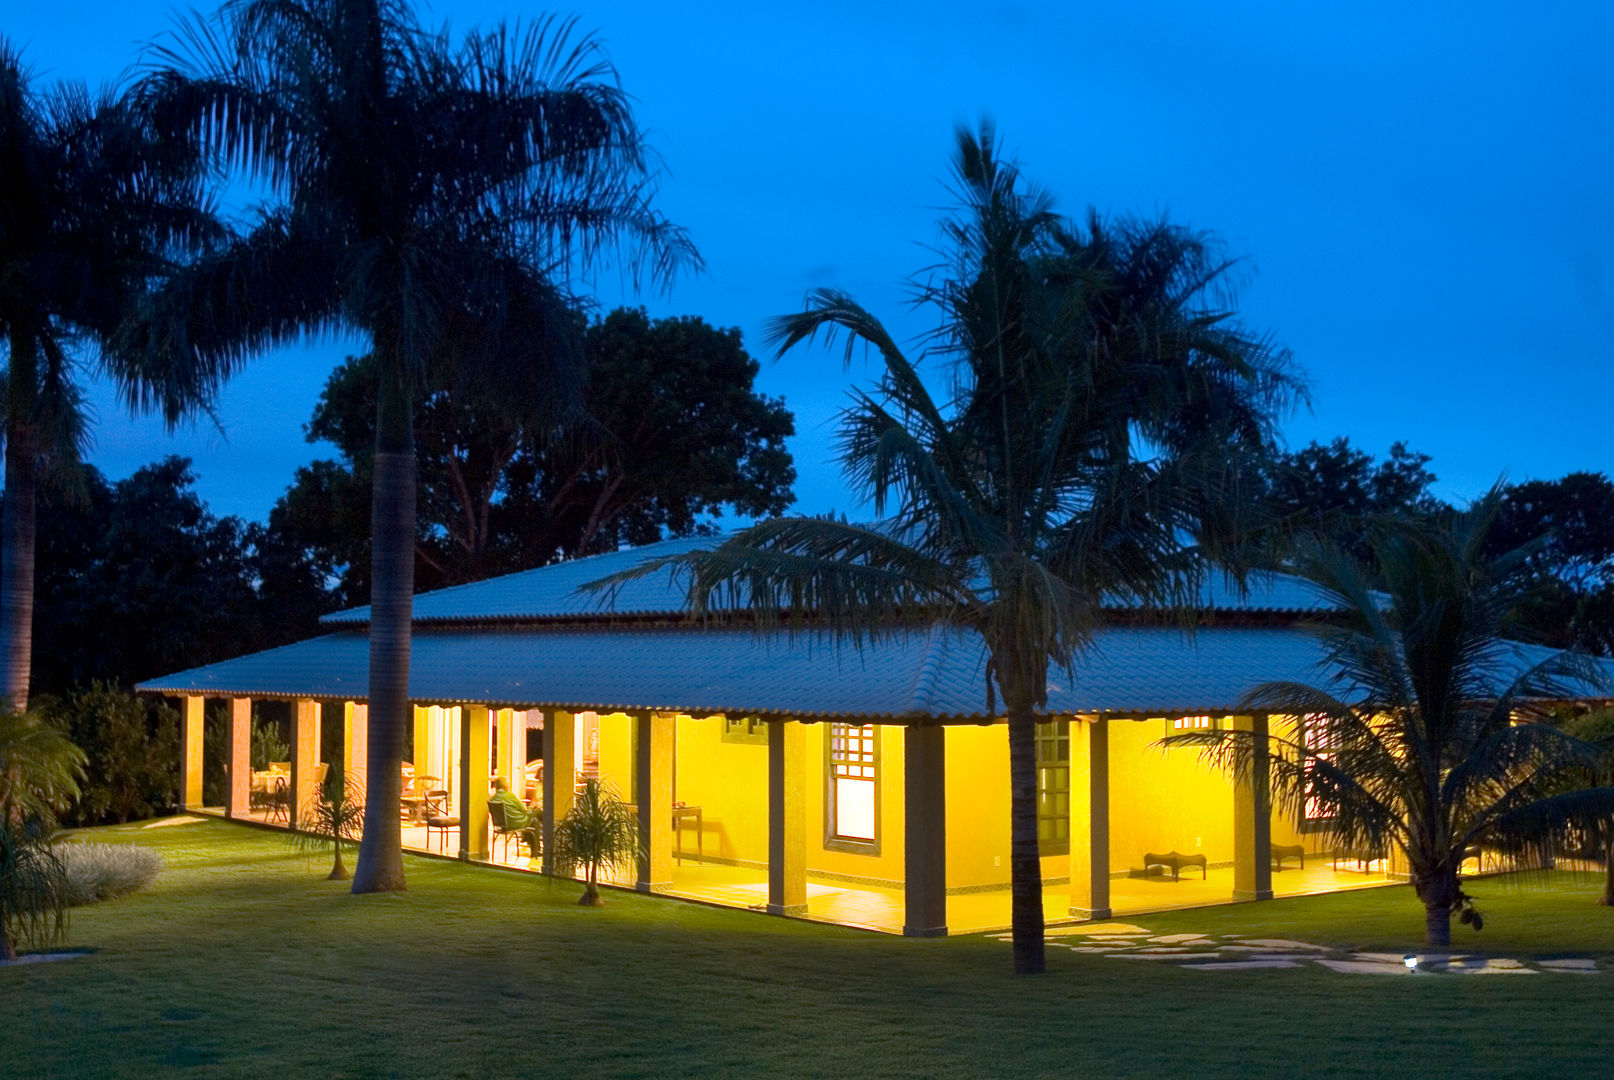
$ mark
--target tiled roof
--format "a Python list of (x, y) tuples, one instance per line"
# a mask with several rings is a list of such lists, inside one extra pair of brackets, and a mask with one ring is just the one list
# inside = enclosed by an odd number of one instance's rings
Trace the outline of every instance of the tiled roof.
[[(628, 570), (646, 560), (712, 548), (733, 534), (710, 537), (689, 537), (558, 563), (485, 581), (418, 594), (412, 603), (415, 623), (479, 623), (562, 620), (575, 621), (593, 617), (679, 615), (686, 609), (684, 584), (668, 573), (627, 582), (610, 601), (603, 594), (579, 593), (580, 586)], [(1321, 607), (1314, 587), (1300, 578), (1279, 574), (1253, 574), (1244, 593), (1228, 577), (1214, 573), (1201, 585), (1201, 607), (1222, 612), (1304, 613)], [(367, 605), (327, 615), (321, 621), (330, 627), (367, 625), (371, 613)]]
[[(514, 629), (422, 629), (413, 638), (410, 696), (414, 701), (602, 711), (645, 709), (704, 715), (721, 712), (809, 717), (858, 716), (881, 720), (986, 717), (985, 649), (975, 635), (933, 627), (858, 648), (816, 634), (759, 636), (747, 628), (554, 627)], [(1262, 681), (1322, 682), (1321, 645), (1296, 627), (1200, 629), (1191, 639), (1166, 628), (1129, 627), (1104, 629), (1071, 676), (1050, 672), (1049, 713), (1095, 712), (1162, 715), (1231, 710), (1246, 692)], [(140, 691), (216, 696), (301, 697), (362, 700), (367, 694), (368, 636), (351, 630), (145, 682)], [(1546, 653), (1523, 647), (1528, 661)]]

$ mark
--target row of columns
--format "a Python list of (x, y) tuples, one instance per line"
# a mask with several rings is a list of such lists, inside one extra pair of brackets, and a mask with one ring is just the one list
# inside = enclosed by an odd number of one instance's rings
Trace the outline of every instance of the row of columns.
[[(293, 705), (288, 825), (299, 828), (316, 797), (320, 777), (321, 707), (318, 701), (299, 699)], [(225, 814), (237, 819), (248, 815), (251, 787), (251, 698), (231, 698), (225, 741)], [(194, 811), (203, 807), (203, 735), (205, 723), (204, 697), (187, 695), (183, 700), (181, 718), (180, 808)], [(367, 706), (345, 701), (344, 712), (343, 763), (349, 781), (364, 789), (367, 755)]]
[[(946, 934), (944, 728), (907, 727), (904, 758), (905, 935), (934, 936)], [(1070, 915), (1096, 919), (1110, 916), (1108, 725), (1103, 719), (1077, 718), (1071, 723)], [(806, 912), (806, 724), (771, 720), (768, 747), (768, 912), (789, 915)], [(644, 893), (669, 885), (672, 863), (672, 766), (676, 719), (660, 713), (634, 715), (636, 808), (645, 845), (635, 868), (635, 888)], [(1272, 898), (1267, 751), (1258, 748), (1251, 781), (1235, 784), (1235, 900)], [(467, 706), (461, 712), (458, 790), (461, 794), (459, 852), (463, 859), (485, 859), (488, 829), (487, 799), (478, 797), (492, 768), (492, 714), (486, 706)], [(553, 824), (571, 810), (575, 780), (576, 714), (553, 710), (543, 726), (543, 872), (553, 873)], [(294, 705), (290, 823), (295, 829), (315, 795), (320, 739), (320, 704), (300, 699)], [(251, 699), (232, 698), (228, 729), (226, 815), (246, 816), (250, 792)], [(186, 809), (201, 807), (203, 699), (194, 695), (183, 702), (181, 802)], [(367, 725), (364, 705), (344, 703), (344, 758), (348, 777), (363, 788)], [(526, 727), (505, 710), (500, 717), (499, 767), (517, 784), (526, 757)], [(1235, 717), (1237, 727), (1266, 735), (1266, 716)], [(426, 710), (416, 709), (416, 747), (426, 746)]]

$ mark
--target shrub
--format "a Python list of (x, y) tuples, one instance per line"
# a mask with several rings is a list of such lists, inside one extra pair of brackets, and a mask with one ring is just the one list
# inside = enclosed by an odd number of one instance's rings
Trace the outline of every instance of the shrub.
[(43, 713), (86, 753), (86, 781), (62, 817), (65, 824), (77, 826), (137, 820), (174, 807), (177, 795), (174, 767), (179, 755), (178, 715), (173, 708), (159, 701), (147, 701), (115, 685), (97, 681), (42, 706)]
[(84, 754), (57, 729), (37, 715), (0, 710), (0, 960), (14, 960), (19, 942), (41, 943), (61, 938), (66, 925), (65, 869), (48, 842), (57, 825), (59, 810), (77, 794), (83, 776)]
[(66, 899), (69, 906), (80, 906), (138, 891), (154, 881), (163, 867), (160, 855), (152, 849), (135, 845), (88, 842), (73, 842), (58, 845), (53, 850), (65, 869)]

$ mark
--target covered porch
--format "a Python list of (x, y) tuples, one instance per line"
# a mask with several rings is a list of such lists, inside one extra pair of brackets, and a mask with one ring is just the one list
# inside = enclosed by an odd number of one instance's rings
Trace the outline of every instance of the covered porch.
[[(613, 883), (642, 891), (916, 936), (1000, 929), (1009, 925), (1007, 731), (1003, 723), (911, 726), (644, 712), (576, 712), (420, 704), (415, 707), (399, 813), (405, 849), (537, 871), (554, 870), (491, 822), (487, 799), (498, 776), (528, 805), (546, 841), (584, 777), (599, 776), (636, 808), (647, 854)], [(1077, 716), (1039, 724), (1038, 769), (1045, 919), (1053, 923), (1378, 885), (1391, 879), (1385, 861), (1332, 860), (1311, 837), (1273, 814), (1262, 792), (1209, 769), (1191, 752), (1158, 749), (1172, 723), (1212, 723), (1209, 718)], [(229, 708), (227, 797), (224, 815), (294, 828), (305, 819), (321, 774), (319, 702), (294, 701), (286, 802), (263, 799), (245, 755), (251, 741), (249, 699), (232, 697)], [(202, 698), (185, 698), (186, 805), (198, 808)], [(365, 706), (345, 702), (340, 756), (362, 788), (365, 753)], [(1147, 854), (1170, 852), (1203, 860), (1171, 869), (1145, 865)], [(1214, 722), (1261, 728), (1265, 717), (1217, 717)]]

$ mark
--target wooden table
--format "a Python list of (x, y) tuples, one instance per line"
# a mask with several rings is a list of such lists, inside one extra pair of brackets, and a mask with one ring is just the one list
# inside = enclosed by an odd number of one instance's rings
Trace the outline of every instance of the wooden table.
[(697, 835), (697, 860), (703, 862), (703, 823), (702, 810), (700, 806), (679, 805), (672, 808), (672, 827), (675, 834), (675, 859), (680, 865), (683, 856), (682, 839), (682, 823), (685, 819), (693, 818)]

